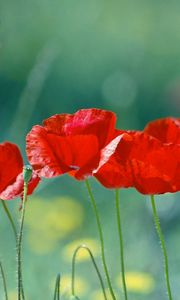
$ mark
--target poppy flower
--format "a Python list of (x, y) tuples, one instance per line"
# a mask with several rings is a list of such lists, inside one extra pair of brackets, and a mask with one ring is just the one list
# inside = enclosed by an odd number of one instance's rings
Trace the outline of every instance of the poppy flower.
[(79, 180), (83, 179), (87, 176), (92, 175), (93, 170), (97, 168), (100, 161), (102, 149), (103, 149), (109, 145), (107, 157), (113, 154), (118, 142), (118, 138), (116, 139), (117, 134), (115, 129), (116, 117), (113, 112), (92, 108), (94, 109), (82, 109), (73, 114), (57, 114), (47, 119), (43, 122), (43, 126), (35, 125), (28, 134), (26, 139), (27, 143), (27, 156), (33, 168), (38, 174), (39, 176), (48, 178), (61, 175), (61, 174), (68, 173)]
[(159, 140), (143, 132), (134, 132), (128, 131), (121, 134), (121, 138), (115, 152), (105, 164), (94, 172), (94, 176), (107, 188), (134, 187), (140, 192), (144, 194), (159, 194), (169, 192), (175, 192), (180, 190), (180, 146), (172, 143), (163, 143)]
[[(5, 200), (11, 200), (17, 197), (22, 197), (23, 193), (24, 180), (23, 179), (23, 161), (19, 148), (14, 144), (9, 142), (5, 142), (1, 144), (0, 145), (0, 199)], [(39, 182), (40, 179), (38, 175), (36, 175), (33, 171), (31, 180), (29, 181), (28, 188), (28, 195), (31, 194)]]
[(171, 143), (180, 144), (180, 118), (174, 118), (168, 117), (170, 118), (165, 118), (156, 120), (149, 123), (147, 125), (144, 130), (147, 134), (151, 135), (160, 140), (161, 142), (166, 143)]

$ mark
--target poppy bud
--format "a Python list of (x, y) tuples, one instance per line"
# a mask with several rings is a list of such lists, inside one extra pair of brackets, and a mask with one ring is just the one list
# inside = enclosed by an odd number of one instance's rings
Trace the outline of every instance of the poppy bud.
[(23, 175), (24, 183), (27, 184), (29, 184), (27, 183), (31, 180), (32, 174), (32, 167), (29, 165), (27, 165), (23, 167)]

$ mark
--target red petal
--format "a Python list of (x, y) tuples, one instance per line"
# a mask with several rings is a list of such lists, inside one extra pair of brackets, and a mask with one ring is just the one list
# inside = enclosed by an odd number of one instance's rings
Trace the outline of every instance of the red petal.
[(14, 144), (7, 142), (0, 144), (0, 189), (0, 193), (10, 184), (12, 183), (20, 172), (22, 172), (23, 164), (23, 162), (21, 154), (19, 148)]
[(97, 169), (96, 168), (93, 172), (94, 174), (97, 173), (100, 168), (108, 162), (110, 158), (114, 153), (116, 150), (121, 139), (125, 138), (125, 135), (127, 139), (130, 136), (123, 133), (123, 135), (121, 130), (121, 134), (116, 137), (107, 145), (101, 150), (99, 163)]
[[(14, 182), (10, 185), (3, 191), (1, 192), (0, 197), (3, 200), (12, 200), (18, 197), (22, 197), (23, 195), (24, 182), (23, 177), (23, 173), (20, 173), (16, 178)], [(28, 184), (28, 195), (32, 194), (32, 193), (37, 186), (40, 180), (39, 176), (33, 172), (32, 177), (29, 183)]]
[(94, 174), (94, 175), (100, 182), (103, 185), (107, 188), (120, 188), (125, 187), (123, 188), (133, 187), (133, 182), (132, 178), (131, 171), (124, 166), (118, 163), (114, 157), (112, 157), (103, 167), (99, 169), (97, 173)]
[(95, 175), (98, 180), (105, 186), (109, 188), (130, 187), (134, 187), (142, 193), (145, 194), (158, 194), (168, 192), (177, 192), (180, 188), (180, 149), (179, 145), (168, 144), (164, 145), (155, 138), (139, 132), (135, 133), (129, 133), (129, 139), (125, 134), (120, 141), (116, 151), (110, 159)]
[[(28, 188), (27, 195), (31, 195), (39, 183), (40, 181), (40, 177), (33, 171), (31, 179), (28, 184)], [(22, 194), (21, 195), (22, 197)]]
[(57, 176), (72, 170), (78, 170), (82, 168), (84, 169), (84, 173), (80, 177), (89, 172), (98, 165), (99, 157), (99, 147), (97, 137), (93, 135), (60, 136), (47, 132), (46, 129), (40, 126), (34, 126), (31, 131), (27, 136), (27, 155), (30, 162), (34, 170), (36, 170), (40, 176), (49, 178), (55, 176)]
[(118, 136), (114, 139), (107, 145), (102, 149), (101, 150), (98, 154), (94, 156), (93, 161), (91, 159), (84, 167), (80, 168), (80, 170), (76, 172), (72, 172), (69, 174), (73, 176), (77, 179), (84, 179), (86, 176), (93, 175), (93, 173), (97, 173), (98, 170), (108, 161), (115, 151), (120, 139), (121, 139), (121, 136)]
[(180, 119), (176, 118), (172, 118), (168, 117), (170, 118), (159, 119), (148, 123), (144, 130), (144, 132), (148, 133), (148, 134), (153, 136), (161, 141), (161, 142), (166, 143), (173, 143), (180, 144)]
[(115, 125), (116, 121), (116, 117), (113, 112), (99, 109), (92, 108), (94, 109), (83, 109), (78, 111), (74, 114), (70, 115), (71, 114), (59, 114), (53, 116), (49, 118), (44, 121), (44, 126), (48, 132), (62, 136), (66, 136), (90, 134), (97, 136), (100, 148), (102, 148), (105, 144), (109, 142), (114, 135)]
[[(130, 149), (132, 143), (132, 137), (126, 133), (127, 134), (121, 134), (120, 137), (120, 141), (114, 153), (106, 163), (101, 167), (97, 169), (94, 173), (95, 176), (105, 187), (110, 188), (129, 187), (133, 186), (133, 180), (131, 170), (127, 165), (127, 158), (130, 151), (129, 149)], [(120, 151), (122, 153), (119, 155)]]

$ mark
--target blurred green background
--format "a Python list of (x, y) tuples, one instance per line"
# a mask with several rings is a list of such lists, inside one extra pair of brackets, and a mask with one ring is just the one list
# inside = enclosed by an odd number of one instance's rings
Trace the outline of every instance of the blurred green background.
[[(19, 144), (25, 159), (25, 136), (34, 124), (40, 124), (42, 120), (56, 113), (72, 113), (81, 108), (95, 107), (113, 110), (118, 116), (117, 126), (124, 129), (142, 129), (148, 121), (165, 116), (180, 116), (180, 20), (179, 16), (180, 2), (176, 0), (172, 1), (137, 0), (133, 1), (97, 0), (33, 0), (29, 1), (13, 0), (0, 0), (0, 97), (1, 141), (8, 140)], [(95, 221), (83, 182), (77, 182), (66, 175), (52, 180), (43, 181), (28, 203), (24, 236), (23, 261), (25, 289), (29, 299), (52, 299), (55, 277), (59, 271), (62, 276), (62, 292), (65, 300), (68, 289), (71, 267), (72, 249), (84, 242), (91, 247), (100, 266), (99, 244)], [(151, 209), (149, 199), (130, 189), (121, 191), (123, 231), (124, 235), (125, 259), (129, 300), (157, 300), (166, 298), (161, 252), (153, 224)], [(157, 196), (158, 208), (169, 256), (171, 281), (174, 300), (178, 300), (180, 291), (180, 223), (179, 219), (180, 207), (179, 194)], [(106, 190), (93, 180), (91, 181), (103, 224), (107, 259), (113, 283), (120, 300), (123, 299), (119, 277), (120, 269), (115, 213), (114, 192)], [(0, 248), (0, 256), (6, 271), (10, 293), (10, 300), (16, 300), (15, 245), (10, 226), (1, 207), (0, 228), (1, 239)], [(99, 284), (90, 262), (84, 252), (80, 252), (77, 268), (77, 291), (81, 300), (99, 300), (103, 299), (99, 289)], [(19, 200), (7, 203), (18, 223), (19, 215)], [(2, 285), (0, 285), (0, 295), (2, 300)]]

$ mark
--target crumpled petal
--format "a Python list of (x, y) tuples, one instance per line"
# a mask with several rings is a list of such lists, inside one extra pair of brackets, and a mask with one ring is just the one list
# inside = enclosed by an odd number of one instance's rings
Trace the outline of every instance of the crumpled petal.
[(27, 136), (27, 155), (30, 162), (33, 168), (39, 175), (43, 177), (50, 178), (54, 176), (58, 176), (64, 173), (70, 172), (72, 170), (78, 171), (80, 168), (84, 168), (84, 173), (86, 173), (86, 166), (90, 165), (87, 169), (91, 169), (97, 166), (98, 162), (97, 158), (98, 157), (99, 149), (98, 141), (96, 136), (92, 135), (59, 136), (48, 132), (47, 133), (46, 129), (40, 126), (34, 126), (31, 131)]
[(63, 174), (68, 172), (78, 180), (84, 179), (87, 176), (92, 175), (93, 170), (98, 167), (102, 149), (117, 135), (115, 128), (116, 117), (113, 112), (92, 108), (94, 109), (83, 109), (78, 111), (74, 114), (61, 114), (52, 116), (43, 122), (44, 126), (34, 126), (27, 136), (27, 156), (33, 168), (40, 176), (49, 178)]
[(106, 188), (134, 187), (143, 194), (159, 194), (169, 192), (175, 192), (180, 190), (180, 149), (179, 145), (169, 144), (163, 144), (155, 138), (144, 133), (140, 132), (127, 132), (121, 139), (115, 152), (106, 164), (101, 167), (95, 175), (95, 176)]
[[(101, 150), (99, 162), (97, 169), (96, 168), (93, 172), (93, 174), (96, 174), (101, 167), (106, 164), (113, 155), (114, 154), (119, 143), (121, 139), (123, 139), (125, 136), (125, 134), (122, 134), (122, 133), (116, 137), (106, 146)], [(126, 139), (128, 136), (127, 134)]]
[(144, 130), (146, 133), (160, 140), (161, 142), (166, 143), (171, 143), (180, 144), (180, 120), (179, 118), (175, 118), (167, 117), (169, 118), (158, 119), (147, 124), (147, 125)]
[[(75, 173), (70, 173), (77, 179), (83, 179), (90, 175), (93, 176), (94, 173), (98, 173), (97, 172), (110, 158), (114, 153), (121, 138), (121, 135), (119, 135), (116, 137), (100, 151), (99, 155), (96, 155), (96, 161), (93, 165), (92, 162), (93, 161), (89, 161), (88, 165), (86, 165)], [(96, 170), (95, 168), (96, 166)], [(86, 171), (87, 169), (87, 173)]]
[(99, 143), (99, 147), (102, 148), (105, 144), (109, 142), (113, 136), (115, 127), (116, 120), (116, 116), (113, 112), (94, 108), (89, 109), (82, 109), (73, 114), (58, 114), (51, 117), (47, 119), (43, 122), (44, 127), (48, 132), (62, 136), (67, 136), (80, 135), (85, 134), (85, 135), (89, 134), (96, 135)]
[(10, 184), (12, 183), (20, 172), (22, 172), (23, 165), (23, 161), (19, 148), (14, 144), (9, 142), (5, 142), (1, 144), (0, 145), (0, 193)]
[[(23, 177), (23, 173), (20, 173), (16, 178), (14, 182), (13, 182), (4, 189), (0, 194), (0, 199), (5, 200), (12, 200), (18, 197), (23, 197), (24, 182)], [(31, 195), (38, 184), (40, 180), (40, 178), (34, 171), (32, 174), (32, 177), (28, 184), (28, 190), (27, 195)]]

